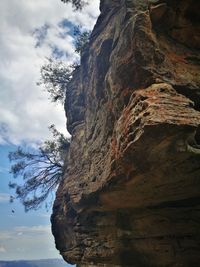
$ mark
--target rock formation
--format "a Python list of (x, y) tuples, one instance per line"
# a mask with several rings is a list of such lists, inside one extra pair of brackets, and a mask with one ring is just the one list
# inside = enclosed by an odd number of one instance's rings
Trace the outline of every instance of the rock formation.
[(66, 156), (66, 170), (63, 180), (58, 189), (52, 216), (52, 231), (55, 237), (56, 246), (66, 261), (77, 264), (81, 267), (99, 266), (110, 267), (116, 266), (147, 267), (200, 267), (200, 127), (200, 56), (199, 52), (200, 44), (200, 2), (196, 0), (102, 0), (100, 6), (101, 13), (93, 30), (90, 42), (82, 54), (81, 65), (75, 72), (67, 93), (65, 105), (68, 129), (73, 136), (69, 152)]

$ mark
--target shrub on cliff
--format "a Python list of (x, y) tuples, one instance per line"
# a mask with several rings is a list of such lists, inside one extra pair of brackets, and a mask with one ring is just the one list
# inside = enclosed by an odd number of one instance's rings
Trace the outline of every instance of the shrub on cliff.
[(67, 3), (71, 3), (76, 10), (81, 10), (86, 3), (85, 1), (81, 0), (61, 0), (62, 2)]
[[(44, 85), (45, 88), (50, 95), (50, 99), (54, 102), (61, 102), (63, 105), (65, 98), (66, 92), (68, 85), (71, 80), (72, 79), (74, 70), (78, 68), (79, 66), (76, 61), (72, 64), (68, 64), (64, 61), (56, 59), (51, 58), (47, 58), (46, 62), (43, 64), (40, 70), (40, 79), (38, 83), (37, 81), (37, 85)], [(75, 43), (75, 51), (79, 54), (81, 54), (84, 49), (89, 41), (89, 37), (91, 33), (90, 31), (81, 31), (79, 26), (74, 29)]]
[(48, 58), (44, 65), (41, 67), (40, 74), (40, 81), (36, 84), (39, 85), (44, 85), (46, 90), (50, 95), (50, 99), (54, 102), (58, 102), (56, 101), (63, 103), (65, 98), (65, 94), (67, 89), (67, 86), (71, 79), (73, 74), (74, 69), (78, 66), (74, 64), (70, 65), (66, 64), (64, 61), (53, 59)]
[(83, 31), (83, 33), (80, 29), (80, 27), (75, 27), (74, 31), (75, 39), (75, 52), (79, 53), (80, 54), (81, 54), (86, 46), (89, 42), (89, 38), (91, 34), (91, 31)]
[(49, 194), (55, 189), (61, 180), (63, 175), (64, 163), (64, 155), (69, 146), (69, 139), (65, 138), (64, 135), (57, 131), (54, 125), (52, 125), (49, 127), (53, 135), (53, 140), (48, 140), (43, 143), (38, 149), (33, 149), (30, 151), (26, 151), (24, 148), (20, 147), (15, 151), (9, 153), (9, 157), (10, 161), (15, 163), (11, 167), (11, 172), (14, 178), (22, 177), (21, 183), (19, 179), (17, 183), (9, 183), (10, 188), (15, 189), (15, 197), (11, 197), (11, 202), (15, 199), (19, 199), (24, 206), (26, 211), (33, 209), (38, 209), (41, 205), (47, 198)]

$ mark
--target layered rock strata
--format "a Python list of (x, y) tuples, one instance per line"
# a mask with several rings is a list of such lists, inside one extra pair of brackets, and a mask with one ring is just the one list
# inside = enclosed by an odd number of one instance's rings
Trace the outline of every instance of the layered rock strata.
[(100, 6), (101, 12), (91, 36), (90, 42), (82, 54), (81, 65), (75, 72), (67, 92), (65, 106), (68, 126), (72, 139), (69, 151), (66, 156), (65, 173), (63, 180), (58, 189), (52, 216), (52, 231), (55, 237), (56, 246), (66, 261), (77, 264), (81, 267), (103, 266), (108, 267), (126, 266), (137, 267), (200, 267), (200, 104), (200, 53), (200, 34), (199, 1), (187, 0), (146, 1), (142, 0), (102, 0)]

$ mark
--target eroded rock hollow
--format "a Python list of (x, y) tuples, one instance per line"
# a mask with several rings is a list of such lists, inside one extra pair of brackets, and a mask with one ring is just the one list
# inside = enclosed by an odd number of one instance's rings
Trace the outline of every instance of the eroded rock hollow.
[(73, 135), (69, 151), (66, 156), (66, 170), (63, 180), (58, 189), (52, 216), (52, 231), (55, 237), (56, 246), (66, 261), (77, 264), (82, 267), (97, 266), (166, 267), (200, 267), (200, 111), (200, 50), (200, 2), (196, 0), (102, 0), (100, 6), (101, 13), (93, 30), (89, 44), (82, 54), (81, 65), (75, 72), (67, 92), (65, 107), (69, 131)]

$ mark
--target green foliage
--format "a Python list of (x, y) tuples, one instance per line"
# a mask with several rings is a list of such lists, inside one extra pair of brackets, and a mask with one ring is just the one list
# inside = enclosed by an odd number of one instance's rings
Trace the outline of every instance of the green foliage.
[[(9, 183), (10, 188), (15, 189), (15, 197), (21, 201), (24, 206), (26, 211), (33, 209), (38, 209), (41, 205), (47, 198), (49, 194), (54, 190), (61, 180), (63, 175), (64, 158), (64, 154), (69, 147), (69, 139), (66, 139), (63, 134), (57, 131), (54, 125), (51, 125), (49, 128), (53, 135), (53, 140), (48, 140), (43, 143), (37, 150), (28, 151), (21, 147), (20, 147), (15, 151), (9, 153), (9, 157), (10, 161), (15, 163), (11, 167), (11, 172), (14, 178), (21, 177), (23, 178), (23, 182), (19, 183)], [(11, 201), (13, 203), (14, 197), (11, 197)]]
[(52, 102), (59, 102), (64, 103), (65, 95), (67, 88), (68, 83), (69, 83), (72, 78), (73, 74), (73, 72), (77, 67), (78, 66), (74, 64), (72, 65), (67, 65), (64, 61), (52, 59), (48, 58), (46, 63), (41, 67), (40, 74), (41, 74), (40, 81), (36, 84), (39, 85), (44, 85), (46, 90), (50, 95)]
[(89, 42), (89, 38), (91, 34), (91, 31), (85, 31), (81, 32), (80, 27), (76, 27), (74, 30), (75, 40), (75, 52), (79, 53), (80, 54), (81, 54), (86, 46)]
[(67, 3), (71, 3), (72, 5), (75, 9), (76, 10), (81, 10), (85, 4), (86, 4), (88, 3), (82, 0), (61, 0), (62, 2)]
[[(65, 99), (66, 92), (68, 85), (71, 80), (72, 79), (74, 70), (78, 68), (80, 66), (76, 63), (70, 65), (65, 63), (64, 61), (55, 59), (47, 58), (46, 62), (44, 64), (41, 68), (40, 73), (40, 79), (37, 85), (44, 85), (45, 88), (50, 95), (50, 99), (54, 102), (59, 102), (63, 104)], [(75, 52), (81, 54), (84, 49), (89, 41), (89, 39), (91, 32), (89, 31), (81, 31), (79, 26), (74, 29), (75, 41)]]

